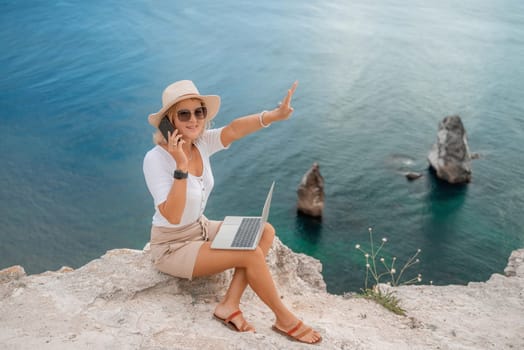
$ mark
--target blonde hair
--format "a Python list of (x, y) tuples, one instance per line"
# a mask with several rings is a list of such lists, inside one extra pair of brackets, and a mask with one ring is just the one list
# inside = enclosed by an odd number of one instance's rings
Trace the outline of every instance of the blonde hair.
[[(153, 142), (158, 145), (167, 144), (167, 139), (166, 141), (164, 137), (160, 130), (157, 128), (153, 135)], [(173, 124), (174, 126), (174, 121), (176, 117), (176, 106), (182, 101), (180, 101), (176, 103), (176, 104), (169, 108), (166, 114), (169, 119)], [(211, 127), (211, 120), (207, 119), (206, 119), (204, 127), (200, 136), (204, 133), (203, 132)], [(192, 100), (199, 101), (202, 107), (205, 107), (205, 103), (201, 100), (193, 97), (189, 99)]]

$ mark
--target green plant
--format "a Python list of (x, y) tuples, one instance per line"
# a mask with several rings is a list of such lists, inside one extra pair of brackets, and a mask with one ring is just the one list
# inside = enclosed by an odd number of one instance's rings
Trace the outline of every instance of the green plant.
[(399, 315), (405, 316), (406, 314), (404, 309), (400, 305), (400, 300), (395, 296), (393, 292), (389, 291), (388, 292), (384, 292), (377, 286), (372, 287), (374, 288), (362, 290), (361, 297), (372, 300), (392, 312)]
[[(400, 300), (394, 295), (394, 292), (383, 292), (379, 286), (382, 283), (392, 286), (397, 286), (417, 283), (423, 279), (420, 273), (416, 277), (403, 281), (404, 274), (409, 267), (419, 263), (418, 256), (422, 250), (419, 249), (407, 260), (398, 273), (395, 265), (397, 261), (397, 257), (392, 257), (389, 264), (386, 258), (381, 256), (376, 262), (382, 249), (387, 242), (387, 238), (382, 238), (380, 245), (376, 249), (373, 237), (373, 230), (369, 227), (370, 247), (370, 252), (364, 251), (359, 243), (354, 247), (364, 254), (366, 271), (364, 286), (362, 290), (362, 296), (368, 299), (374, 300), (396, 314), (405, 315), (405, 312), (399, 305)], [(373, 280), (373, 286), (369, 286), (370, 280)], [(381, 281), (386, 278), (390, 280), (386, 282)]]

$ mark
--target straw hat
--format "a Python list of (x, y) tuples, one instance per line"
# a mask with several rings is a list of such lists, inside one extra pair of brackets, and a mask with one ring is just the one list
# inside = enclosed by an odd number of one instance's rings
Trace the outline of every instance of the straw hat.
[(148, 118), (149, 123), (157, 128), (161, 120), (166, 114), (167, 110), (180, 101), (191, 98), (197, 98), (203, 101), (207, 109), (207, 120), (210, 120), (214, 118), (218, 112), (220, 105), (220, 97), (216, 95), (201, 95), (192, 81), (188, 80), (182, 80), (173, 83), (164, 89), (162, 96), (162, 108), (156, 113), (150, 114)]

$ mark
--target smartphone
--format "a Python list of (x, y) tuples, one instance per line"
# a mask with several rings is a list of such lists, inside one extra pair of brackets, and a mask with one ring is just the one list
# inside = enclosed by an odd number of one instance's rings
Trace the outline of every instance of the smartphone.
[(172, 135), (175, 130), (175, 128), (174, 126), (170, 121), (167, 116), (164, 116), (159, 124), (158, 129), (160, 130), (164, 137), (167, 143), (169, 135), (169, 131)]

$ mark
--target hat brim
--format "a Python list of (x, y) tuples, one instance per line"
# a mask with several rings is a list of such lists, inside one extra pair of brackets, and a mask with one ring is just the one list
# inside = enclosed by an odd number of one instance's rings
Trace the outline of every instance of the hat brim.
[(196, 98), (202, 100), (207, 108), (207, 114), (206, 121), (213, 119), (219, 111), (221, 101), (219, 96), (215, 95), (208, 95), (190, 94), (180, 96), (180, 97), (172, 101), (168, 104), (164, 106), (157, 112), (149, 115), (148, 120), (150, 124), (157, 128), (160, 122), (170, 108), (174, 105), (179, 102), (187, 99)]

